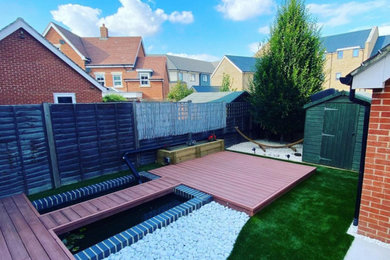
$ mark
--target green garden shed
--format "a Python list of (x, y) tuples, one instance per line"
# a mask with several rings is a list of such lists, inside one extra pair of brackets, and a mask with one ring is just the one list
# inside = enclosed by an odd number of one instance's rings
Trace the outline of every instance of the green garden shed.
[(349, 92), (344, 91), (332, 93), (328, 91), (329, 95), (320, 95), (311, 102), (303, 106), (306, 112), (302, 161), (358, 171), (360, 166), (365, 113), (367, 117), (369, 112), (371, 99), (363, 95), (355, 94), (352, 102), (349, 97)]

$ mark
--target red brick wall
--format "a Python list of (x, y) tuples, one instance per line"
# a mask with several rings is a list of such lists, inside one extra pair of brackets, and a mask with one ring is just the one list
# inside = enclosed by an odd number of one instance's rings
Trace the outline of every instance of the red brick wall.
[(31, 36), (25, 31), (25, 39), (19, 39), (19, 30), (18, 30), (7, 37), (0, 42), (0, 105), (11, 104), (38, 104), (44, 102), (54, 103), (53, 93), (75, 93), (77, 103), (101, 102), (103, 93), (73, 69)]
[[(85, 69), (85, 64), (84, 60), (82, 60), (80, 56), (76, 53), (72, 47), (65, 42), (65, 43), (60, 45), (60, 50), (78, 65), (82, 68)], [(65, 40), (52, 28), (51, 28), (46, 35), (45, 38), (54, 45), (55, 45), (59, 44), (60, 40)]]
[(369, 128), (366, 153), (365, 167), (359, 221), (358, 233), (366, 236), (380, 240), (390, 244), (390, 80), (388, 80), (384, 89), (374, 90), (370, 115)]
[(143, 94), (142, 98), (145, 100), (149, 100), (160, 101), (164, 99), (165, 98), (163, 90), (163, 83), (160, 81), (153, 82), (152, 80), (150, 83), (150, 87), (140, 87), (140, 81), (127, 81), (126, 84), (126, 91), (131, 92), (142, 92)]

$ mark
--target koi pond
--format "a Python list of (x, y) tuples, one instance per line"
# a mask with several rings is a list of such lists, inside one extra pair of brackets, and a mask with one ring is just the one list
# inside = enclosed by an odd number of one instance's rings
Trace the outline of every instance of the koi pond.
[(189, 200), (181, 196), (172, 193), (122, 212), (85, 226), (63, 234), (59, 236), (62, 241), (73, 254), (75, 254), (92, 246), (110, 237), (145, 221), (155, 216)]

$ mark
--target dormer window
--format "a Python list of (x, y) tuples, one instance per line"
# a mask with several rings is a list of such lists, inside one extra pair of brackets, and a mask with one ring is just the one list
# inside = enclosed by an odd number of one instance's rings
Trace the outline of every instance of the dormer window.
[(140, 82), (140, 87), (150, 87), (150, 79), (152, 75), (153, 70), (149, 69), (137, 69), (138, 74)]
[(138, 74), (140, 75), (140, 83), (141, 87), (146, 87), (150, 86), (150, 74), (148, 73), (142, 73)]

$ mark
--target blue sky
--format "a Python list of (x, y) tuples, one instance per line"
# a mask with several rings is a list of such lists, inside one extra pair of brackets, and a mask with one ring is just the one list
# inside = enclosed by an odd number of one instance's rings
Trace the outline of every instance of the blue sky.
[[(251, 56), (260, 43), (267, 40), (269, 27), (275, 18), (277, 7), (283, 1), (277, 0), (133, 0), (112, 0), (108, 1), (78, 0), (67, 1), (51, 0), (0, 0), (0, 9), (3, 13), (0, 17), (0, 27), (2, 28), (12, 22), (18, 17), (22, 17), (39, 32), (43, 32), (49, 22), (54, 21), (66, 27), (75, 33), (82, 36), (98, 36), (98, 26), (105, 22), (111, 36), (142, 36), (147, 53), (171, 53), (191, 57), (210, 60), (217, 60), (225, 54)], [(322, 35), (329, 35), (369, 28), (376, 25), (380, 27), (380, 34), (390, 34), (390, 0), (325, 1), (310, 0), (305, 3), (322, 28)]]

